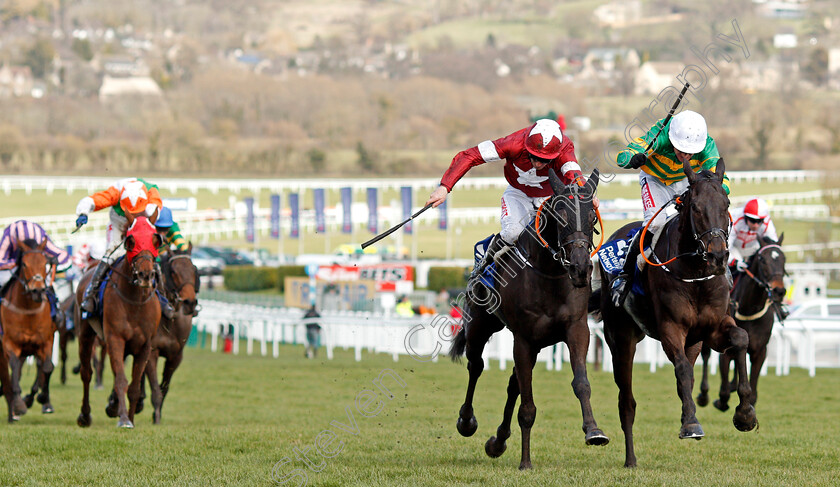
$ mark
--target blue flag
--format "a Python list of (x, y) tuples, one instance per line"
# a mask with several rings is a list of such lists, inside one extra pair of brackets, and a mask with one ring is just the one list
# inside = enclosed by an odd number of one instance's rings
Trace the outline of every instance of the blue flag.
[(299, 224), (299, 195), (296, 193), (289, 193), (289, 203), (291, 214), (291, 219), (290, 238), (298, 238), (300, 229)]
[(371, 233), (376, 234), (378, 233), (378, 207), (377, 188), (367, 188), (367, 198), (369, 213), (368, 229)]
[(279, 194), (272, 194), (270, 197), (271, 204), (270, 227), (270, 233), (271, 237), (275, 239), (279, 239), (280, 235), (280, 214), (281, 198)]
[(322, 188), (316, 188), (314, 191), (314, 205), (315, 211), (316, 233), (324, 233), (326, 229), (325, 220), (325, 190)]
[(352, 233), (352, 191), (350, 187), (341, 188), (341, 198), (343, 210), (343, 218), (342, 233)]
[[(401, 196), (403, 212), (403, 220), (409, 219), (412, 214), (412, 187), (408, 186), (403, 186), (401, 189)], [(403, 227), (405, 234), (413, 234), (413, 221), (408, 221)]]
[(246, 197), (244, 200), (246, 207), (246, 233), (245, 237), (247, 242), (253, 243), (255, 240), (254, 215), (254, 197)]

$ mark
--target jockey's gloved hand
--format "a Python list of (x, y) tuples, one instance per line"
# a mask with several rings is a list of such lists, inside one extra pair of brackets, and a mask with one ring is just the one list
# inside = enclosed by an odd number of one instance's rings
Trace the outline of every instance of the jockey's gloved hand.
[(741, 260), (737, 260), (735, 263), (736, 270), (740, 272), (744, 272), (748, 269), (748, 265), (745, 261)]
[(644, 165), (647, 161), (647, 156), (643, 153), (636, 154), (630, 159), (629, 166), (634, 169), (637, 169)]
[(80, 227), (87, 223), (88, 221), (88, 216), (85, 214), (80, 214), (77, 218), (76, 223), (76, 227)]

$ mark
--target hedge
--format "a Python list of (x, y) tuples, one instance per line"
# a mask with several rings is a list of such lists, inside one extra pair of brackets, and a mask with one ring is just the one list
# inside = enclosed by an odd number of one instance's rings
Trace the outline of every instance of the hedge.
[(466, 288), (466, 278), (470, 269), (462, 267), (431, 267), (428, 276), (428, 290), (432, 290), (438, 292), (444, 289), (461, 288)]
[(223, 269), (224, 285), (227, 290), (234, 291), (241, 291), (245, 292), (276, 288), (281, 294), (285, 291), (284, 287), (285, 277), (289, 276), (296, 277), (306, 277), (304, 266), (284, 266), (275, 268), (269, 267), (239, 266), (230, 266)]

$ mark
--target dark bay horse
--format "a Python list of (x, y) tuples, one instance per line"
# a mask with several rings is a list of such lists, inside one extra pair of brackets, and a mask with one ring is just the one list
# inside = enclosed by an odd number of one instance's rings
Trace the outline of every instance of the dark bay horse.
[(496, 261), (496, 289), (479, 290), (472, 280), (463, 311), (464, 325), (455, 338), (449, 354), (454, 360), (467, 352), (469, 380), (465, 401), (460, 409), (457, 429), (462, 436), (471, 436), (478, 429), (472, 403), (476, 383), (484, 368), (482, 353), (491, 335), (507, 326), (514, 335), (514, 368), (509, 381), (503, 420), (496, 432), (485, 444), (485, 452), (492, 457), (499, 457), (505, 451), (513, 412), (517, 397), (521, 395), (518, 419), (522, 434), (521, 469), (531, 469), (530, 450), (530, 431), (535, 421), (536, 411), (532, 393), (532, 372), (539, 350), (562, 341), (568, 345), (573, 373), (572, 389), (580, 402), (586, 445), (604, 445), (610, 440), (597, 426), (590, 404), (590, 389), (585, 363), (590, 337), (587, 319), (587, 307), (590, 291), (592, 237), (597, 216), (592, 200), (600, 180), (596, 169), (582, 188), (574, 184), (564, 188), (555, 174), (551, 172), (551, 184), (555, 194), (540, 207), (535, 223), (527, 228), (518, 239), (517, 250), (509, 252)]
[[(198, 272), (190, 257), (192, 248), (191, 243), (186, 251), (173, 250), (162, 259), (161, 264), (165, 280), (166, 297), (176, 310), (172, 321), (162, 317), (160, 325), (152, 343), (152, 351), (146, 369), (151, 391), (151, 398), (154, 409), (153, 418), (154, 424), (160, 424), (162, 404), (168, 392), (173, 374), (182, 361), (184, 349), (192, 328), (192, 319), (197, 314)], [(165, 363), (161, 383), (157, 379), (157, 362), (159, 357), (165, 357)]]
[[(640, 296), (631, 293), (620, 309), (614, 306), (610, 298), (610, 280), (601, 266), (600, 308), (603, 318), (605, 336), (612, 353), (615, 381), (619, 389), (619, 411), (621, 426), (625, 436), (625, 467), (633, 467), (637, 464), (633, 442), (633, 427), (636, 405), (632, 389), (633, 360), (637, 343), (647, 336), (659, 340), (669, 360), (674, 364), (678, 395), (682, 403), (680, 438), (701, 439), (704, 433), (695, 415), (696, 409), (691, 393), (694, 383), (693, 366), (704, 342), (720, 353), (725, 351), (734, 355), (739, 375), (738, 393), (741, 401), (732, 420), (739, 431), (751, 431), (757, 424), (755, 410), (749, 402), (750, 386), (747, 380), (745, 355), (748, 342), (747, 332), (738, 327), (728, 314), (729, 288), (725, 272), (728, 255), (729, 201), (722, 184), (725, 169), (724, 160), (720, 158), (714, 173), (706, 170), (696, 174), (686, 161), (683, 168), (689, 183), (688, 189), (677, 201), (678, 215), (666, 224), (651, 256), (655, 262), (646, 266), (641, 275), (642, 284), (646, 295)], [(630, 229), (639, 226), (637, 222), (623, 226), (610, 239), (624, 237)]]
[(27, 412), (25, 401), (21, 398), (20, 379), (24, 359), (29, 356), (35, 356), (38, 370), (35, 383), (26, 401), (31, 405), (34, 394), (41, 390), (37, 397), (38, 402), (42, 404), (42, 412), (48, 414), (53, 412), (49, 394), (49, 380), (54, 367), (52, 361), (52, 353), (54, 334), (56, 327), (51, 316), (51, 311), (47, 296), (48, 289), (55, 276), (55, 267), (50, 265), (48, 256), (43, 252), (49, 240), (45, 239), (40, 245), (33, 238), (19, 242), (19, 252), (17, 260), (17, 268), (10, 288), (0, 307), (0, 318), (4, 333), (2, 338), (3, 352), (11, 368), (12, 419)]
[[(751, 362), (750, 377), (751, 394), (750, 402), (754, 407), (758, 398), (757, 387), (758, 380), (767, 355), (767, 346), (772, 334), (774, 319), (778, 312), (786, 293), (784, 282), (786, 256), (780, 247), (784, 237), (783, 233), (777, 241), (764, 237), (759, 240), (760, 248), (749, 258), (747, 271), (738, 280), (732, 292), (732, 298), (736, 308), (732, 311), (737, 325), (746, 330), (749, 336), (749, 345), (747, 349)], [(721, 382), (719, 398), (714, 401), (714, 406), (723, 412), (729, 409), (728, 402), (737, 376), (729, 383), (729, 367), (733, 357), (727, 354), (721, 354), (719, 363)], [(701, 352), (703, 360), (703, 376), (697, 401), (699, 406), (705, 406), (709, 403), (708, 364), (710, 349), (704, 345)]]
[[(157, 331), (161, 316), (160, 303), (155, 294), (155, 258), (162, 241), (146, 217), (138, 217), (132, 224), (125, 239), (126, 257), (114, 263), (102, 300), (103, 315), (100, 322), (98, 317), (90, 316), (82, 320), (78, 303), (82, 301), (85, 289), (92, 276), (92, 272), (85, 273), (76, 292), (77, 303), (75, 315), (79, 342), (83, 396), (81, 412), (77, 419), (79, 426), (85, 427), (91, 424), (89, 397), (90, 382), (92, 374), (92, 355), (94, 339), (101, 330), (110, 358), (118, 404), (118, 427), (134, 428), (133, 420), (140, 393), (141, 379), (151, 351), (151, 341)], [(124, 373), (126, 355), (133, 355), (132, 380), (130, 386)], [(126, 406), (126, 391), (130, 405)]]

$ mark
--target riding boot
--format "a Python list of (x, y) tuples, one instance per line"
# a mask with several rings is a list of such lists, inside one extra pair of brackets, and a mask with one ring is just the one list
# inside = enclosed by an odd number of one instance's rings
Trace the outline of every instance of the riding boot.
[(57, 328), (61, 329), (65, 327), (65, 315), (59, 304), (54, 288), (52, 286), (48, 286), (46, 291), (49, 303), (51, 307), (51, 314), (53, 321)]
[[(168, 320), (172, 320), (174, 316), (174, 309), (168, 301), (164, 298), (162, 293), (158, 291), (159, 295), (161, 298), (161, 311), (163, 316)], [(162, 271), (158, 262), (155, 262), (155, 267), (156, 281), (164, 290), (165, 288)]]
[(635, 273), (636, 265), (636, 261), (639, 254), (639, 239), (642, 232), (638, 231), (634, 236), (626, 249), (626, 253), (622, 271), (613, 280), (611, 284), (611, 299), (614, 306), (621, 307), (631, 287), (632, 277)]
[(498, 234), (496, 234), (491, 241), (482, 259), (474, 269), (470, 276), (470, 280), (482, 275), (487, 267), (495, 260), (495, 256), (500, 253), (503, 249), (509, 249), (513, 246), (509, 244)]
[(81, 305), (81, 309), (89, 313), (93, 313), (95, 311), (96, 303), (96, 295), (101, 284), (110, 265), (109, 263), (102, 259), (98, 264), (90, 281), (84, 293), (83, 301)]

